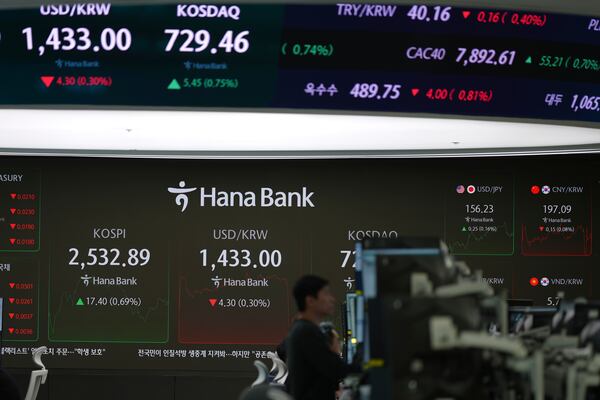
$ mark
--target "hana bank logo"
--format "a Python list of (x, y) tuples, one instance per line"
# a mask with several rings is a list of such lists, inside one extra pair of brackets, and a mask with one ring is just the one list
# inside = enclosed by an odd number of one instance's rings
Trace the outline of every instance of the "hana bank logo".
[(264, 207), (268, 208), (272, 207), (277, 208), (314, 208), (315, 206), (312, 197), (316, 194), (304, 186), (295, 191), (277, 191), (269, 187), (262, 187), (256, 191), (227, 191), (219, 190), (215, 187), (206, 188), (204, 187), (186, 187), (186, 182), (182, 179), (176, 187), (167, 187), (168, 192), (176, 195), (175, 200), (176, 205), (180, 206), (182, 214), (189, 205), (189, 194), (199, 189), (200, 205), (202, 207)]
[(87, 275), (81, 276), (81, 280), (82, 280), (84, 285), (87, 287), (89, 286), (90, 281), (92, 278), (92, 277), (86, 274)]
[(183, 180), (179, 182), (179, 187), (169, 187), (167, 192), (171, 193), (176, 194), (175, 201), (176, 205), (182, 207), (181, 212), (184, 212), (187, 207), (189, 203), (189, 199), (188, 194), (198, 189), (196, 187), (190, 188), (186, 188), (186, 182)]

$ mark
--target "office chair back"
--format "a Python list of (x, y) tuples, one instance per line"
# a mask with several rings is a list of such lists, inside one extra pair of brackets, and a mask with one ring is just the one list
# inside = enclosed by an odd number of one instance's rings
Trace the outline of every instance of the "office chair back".
[(254, 362), (254, 366), (255, 366), (258, 372), (258, 376), (256, 380), (251, 384), (251, 388), (252, 387), (262, 384), (268, 383), (268, 376), (269, 372), (267, 367), (263, 362), (259, 360), (255, 360)]
[(45, 383), (47, 378), (48, 372), (41, 360), (41, 356), (47, 351), (47, 347), (43, 346), (32, 350), (32, 356), (34, 363), (42, 369), (32, 371), (30, 378), (28, 387), (26, 395), (24, 400), (35, 400), (37, 396), (39, 389), (40, 385)]

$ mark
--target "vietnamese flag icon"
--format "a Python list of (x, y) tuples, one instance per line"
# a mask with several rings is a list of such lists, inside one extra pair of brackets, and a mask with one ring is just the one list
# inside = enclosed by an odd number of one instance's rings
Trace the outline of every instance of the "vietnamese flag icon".
[(40, 78), (44, 84), (48, 89), (53, 82), (55, 77), (53, 76), (41, 76)]
[(531, 277), (529, 281), (530, 285), (534, 287), (536, 287), (539, 283), (539, 281), (537, 277)]
[(15, 284), (14, 282), (10, 282), (9, 285), (11, 289), (14, 288)]
[(217, 299), (216, 298), (213, 298), (209, 299), (209, 301), (212, 307), (214, 307), (217, 302)]
[(15, 300), (15, 298), (9, 298), (10, 305), (11, 304), (13, 304)]
[(16, 224), (15, 223), (11, 223), (10, 226), (12, 230), (14, 230), (16, 226)]
[(14, 215), (16, 211), (16, 208), (10, 208), (10, 211), (12, 215)]
[(14, 199), (16, 198), (16, 193), (11, 193), (10, 196), (13, 200)]
[(14, 313), (10, 313), (8, 314), (10, 319), (13, 319), (14, 317)]
[(8, 328), (8, 329), (11, 334), (14, 332), (14, 328), (10, 327), (12, 328)]
[(466, 11), (462, 11), (463, 18), (466, 19), (470, 16), (471, 12), (472, 11), (470, 11), (464, 10)]
[(16, 240), (15, 238), (10, 238), (9, 240), (12, 246), (13, 244), (14, 246), (14, 244)]

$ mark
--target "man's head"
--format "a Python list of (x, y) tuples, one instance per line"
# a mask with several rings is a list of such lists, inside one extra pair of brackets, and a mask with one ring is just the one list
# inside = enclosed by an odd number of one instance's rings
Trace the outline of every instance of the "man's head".
[(313, 275), (305, 275), (296, 282), (293, 290), (293, 294), (299, 311), (313, 313), (320, 317), (331, 316), (335, 310), (335, 299), (329, 287), (329, 282), (323, 278)]

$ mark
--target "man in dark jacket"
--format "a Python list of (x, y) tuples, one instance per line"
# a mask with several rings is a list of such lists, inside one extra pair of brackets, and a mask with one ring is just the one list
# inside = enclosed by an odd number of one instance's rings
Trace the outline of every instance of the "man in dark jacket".
[(287, 384), (292, 395), (297, 400), (334, 400), (339, 381), (351, 371), (351, 367), (343, 363), (339, 353), (339, 342), (329, 345), (327, 336), (320, 330), (319, 325), (324, 319), (333, 315), (335, 310), (335, 299), (325, 279), (312, 275), (308, 275), (301, 278), (294, 287), (293, 293), (300, 313), (298, 318), (294, 323), (286, 340), (288, 375)]

